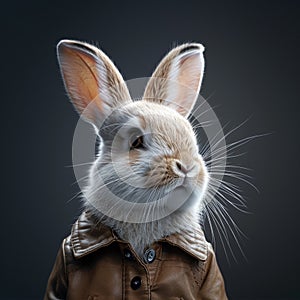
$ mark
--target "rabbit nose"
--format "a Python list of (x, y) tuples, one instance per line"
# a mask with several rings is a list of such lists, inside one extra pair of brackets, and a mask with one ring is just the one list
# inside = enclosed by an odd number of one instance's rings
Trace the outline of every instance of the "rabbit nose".
[(184, 173), (187, 173), (187, 170), (186, 169), (181, 162), (177, 161), (176, 162), (176, 166), (178, 170)]
[(190, 165), (188, 166), (183, 164), (181, 161), (177, 160), (176, 161), (176, 166), (177, 170), (178, 170), (182, 173), (187, 174), (192, 170), (194, 169), (195, 165)]

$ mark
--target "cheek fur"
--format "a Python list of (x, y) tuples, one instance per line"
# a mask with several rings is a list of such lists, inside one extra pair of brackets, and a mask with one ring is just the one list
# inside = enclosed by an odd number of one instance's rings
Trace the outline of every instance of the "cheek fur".
[(167, 168), (166, 164), (162, 161), (158, 161), (157, 159), (154, 159), (151, 164), (150, 162), (149, 169), (146, 173), (147, 180), (146, 181), (146, 187), (151, 187), (156, 186), (154, 187), (159, 187), (163, 186), (167, 184), (168, 174)]
[(200, 165), (200, 169), (197, 178), (196, 176), (197, 184), (198, 185), (204, 185), (206, 186), (208, 182), (209, 178), (209, 176), (207, 168), (202, 158), (200, 156), (197, 161)]
[(174, 172), (172, 166), (173, 160), (174, 159), (166, 156), (161, 156), (163, 157), (158, 157), (154, 159), (150, 165), (150, 168), (146, 175), (147, 177), (147, 182), (145, 186), (150, 187), (154, 186), (159, 187), (165, 186), (171, 183), (176, 179), (180, 177), (175, 173)]
[(137, 164), (140, 159), (141, 159), (140, 152), (137, 150), (131, 150), (133, 151), (129, 151), (129, 166), (131, 167)]

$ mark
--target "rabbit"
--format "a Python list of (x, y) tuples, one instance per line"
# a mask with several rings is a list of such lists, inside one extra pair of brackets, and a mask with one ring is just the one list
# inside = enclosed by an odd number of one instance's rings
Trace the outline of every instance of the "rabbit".
[(142, 99), (132, 99), (125, 81), (111, 60), (99, 49), (91, 44), (70, 40), (61, 40), (57, 47), (58, 59), (65, 87), (71, 101), (82, 118), (93, 126), (100, 141), (95, 159), (90, 168), (87, 181), (82, 191), (84, 211), (75, 223), (69, 236), (64, 239), (48, 281), (44, 300), (122, 299), (227, 299), (224, 281), (211, 244), (207, 242), (199, 221), (204, 209), (210, 176), (203, 158), (199, 153), (196, 136), (188, 119), (199, 94), (204, 70), (203, 45), (196, 43), (188, 43), (175, 47), (162, 60), (147, 83)]
[[(65, 87), (75, 108), (82, 117), (94, 127), (101, 140), (98, 155), (90, 170), (87, 184), (83, 192), (84, 207), (93, 213), (99, 221), (111, 228), (123, 239), (128, 241), (141, 257), (145, 248), (160, 238), (193, 226), (198, 223), (209, 179), (209, 175), (204, 161), (199, 152), (196, 136), (190, 123), (187, 118), (192, 110), (198, 96), (204, 72), (204, 47), (197, 43), (189, 43), (178, 46), (169, 52), (155, 70), (146, 87), (142, 100), (133, 101), (123, 78), (111, 60), (98, 48), (87, 43), (63, 39), (57, 46), (58, 59)], [(168, 208), (176, 198), (187, 198), (177, 209)], [(140, 203), (146, 204), (139, 210), (134, 210), (134, 205)], [(113, 217), (102, 212), (108, 212), (112, 206), (115, 213)], [(165, 210), (170, 212), (161, 217), (158, 212)], [(130, 169), (130, 182), (125, 178)], [(167, 195), (169, 200), (157, 201)], [(122, 200), (111, 199), (115, 196)], [(134, 218), (134, 222), (128, 220)]]

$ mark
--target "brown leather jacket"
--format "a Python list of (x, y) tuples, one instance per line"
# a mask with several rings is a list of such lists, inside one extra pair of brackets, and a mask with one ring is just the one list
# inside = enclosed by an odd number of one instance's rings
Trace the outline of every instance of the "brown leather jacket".
[(108, 227), (95, 225), (89, 217), (87, 213), (83, 213), (73, 226), (71, 235), (64, 240), (59, 252), (49, 280), (44, 300), (56, 300), (60, 299), (75, 300), (93, 300), (110, 299), (119, 300), (124, 299), (135, 300), (150, 299), (154, 300), (163, 299), (176, 300), (211, 299), (215, 300), (227, 299), (222, 276), (218, 267), (214, 253), (210, 244), (206, 242), (203, 232), (200, 227), (191, 232), (187, 232), (183, 235), (173, 234), (155, 243), (146, 251), (143, 259), (139, 258), (128, 243), (118, 238)]

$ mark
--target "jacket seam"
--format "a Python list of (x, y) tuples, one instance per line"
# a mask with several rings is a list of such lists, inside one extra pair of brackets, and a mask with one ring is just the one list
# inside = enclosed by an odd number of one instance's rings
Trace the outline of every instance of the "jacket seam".
[(201, 267), (200, 283), (200, 289), (202, 288), (204, 281), (206, 273), (207, 267), (207, 260), (203, 261), (202, 260)]
[(66, 252), (65, 247), (66, 241), (66, 237), (63, 241), (62, 246), (63, 257), (64, 265), (64, 270), (66, 281), (68, 277), (67, 274), (67, 265)]
[(205, 262), (202, 262), (202, 263), (200, 267), (201, 268), (200, 275), (200, 285), (199, 283), (200, 290), (202, 288), (205, 274)]

